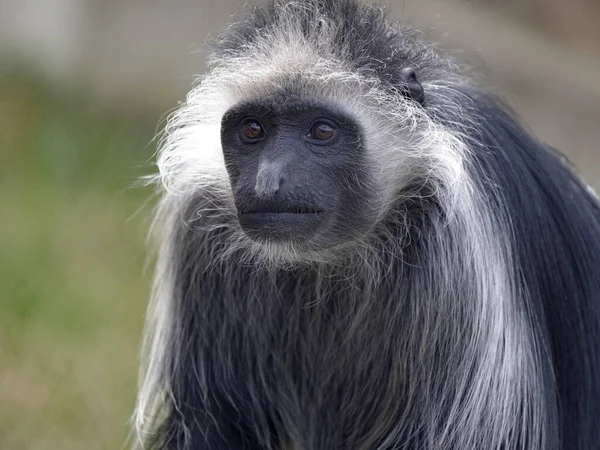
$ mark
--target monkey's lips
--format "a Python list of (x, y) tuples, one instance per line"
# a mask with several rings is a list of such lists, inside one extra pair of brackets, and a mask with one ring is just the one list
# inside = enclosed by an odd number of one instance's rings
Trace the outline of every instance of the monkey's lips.
[(324, 211), (311, 205), (264, 205), (252, 207), (238, 212), (238, 219), (243, 230), (250, 238), (261, 240), (301, 239), (310, 237), (318, 228), (325, 215)]

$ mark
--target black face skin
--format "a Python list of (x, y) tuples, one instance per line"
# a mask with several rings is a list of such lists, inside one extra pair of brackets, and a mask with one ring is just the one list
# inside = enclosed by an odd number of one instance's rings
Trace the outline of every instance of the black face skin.
[(226, 166), (229, 174), (240, 224), (247, 236), (256, 241), (285, 241), (315, 249), (334, 246), (365, 232), (372, 224), (375, 217), (366, 160), (359, 127), (348, 115), (321, 101), (302, 99), (293, 101), (286, 97), (283, 99), (240, 104), (229, 110), (222, 119), (221, 138)]

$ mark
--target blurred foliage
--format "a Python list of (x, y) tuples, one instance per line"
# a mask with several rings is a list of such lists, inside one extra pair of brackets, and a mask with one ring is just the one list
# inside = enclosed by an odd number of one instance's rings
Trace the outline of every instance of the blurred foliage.
[(95, 111), (79, 96), (51, 90), (34, 78), (15, 73), (2, 78), (0, 88), (0, 449), (22, 450), (51, 449), (118, 449), (123, 446), (134, 401), (137, 372), (137, 357), (149, 280), (145, 267), (144, 243), (150, 208), (143, 206), (150, 193), (149, 188), (131, 188), (137, 176), (149, 170), (147, 162), (153, 152), (154, 120)]

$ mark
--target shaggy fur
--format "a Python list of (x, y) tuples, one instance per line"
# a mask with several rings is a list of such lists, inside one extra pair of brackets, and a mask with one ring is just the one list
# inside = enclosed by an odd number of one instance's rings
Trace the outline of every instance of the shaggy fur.
[[(408, 28), (387, 22), (382, 8), (362, 5), (353, 0), (279, 1), (251, 9), (215, 43), (210, 70), (169, 121), (160, 144), (156, 182), (161, 196), (153, 229), (159, 258), (148, 320), (136, 421), (140, 449), (438, 450), (465, 449), (516, 450), (591, 450), (599, 447), (600, 435), (600, 210), (597, 200), (559, 155), (528, 134), (496, 99), (460, 75), (455, 65)], [(371, 169), (365, 178), (381, 201), (372, 206), (378, 224), (359, 238), (323, 251), (306, 251), (290, 243), (256, 243), (245, 236), (238, 223), (219, 138), (221, 117), (232, 105), (266, 96), (318, 97), (345, 111), (361, 125)], [(424, 105), (405, 99), (401, 70), (413, 66), (424, 89)]]

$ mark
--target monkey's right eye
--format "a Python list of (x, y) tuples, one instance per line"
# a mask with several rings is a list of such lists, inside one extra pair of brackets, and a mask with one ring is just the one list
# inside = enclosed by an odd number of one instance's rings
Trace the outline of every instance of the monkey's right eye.
[(241, 134), (243, 139), (249, 142), (255, 142), (265, 137), (265, 133), (261, 124), (255, 119), (247, 119), (243, 124), (241, 130)]

